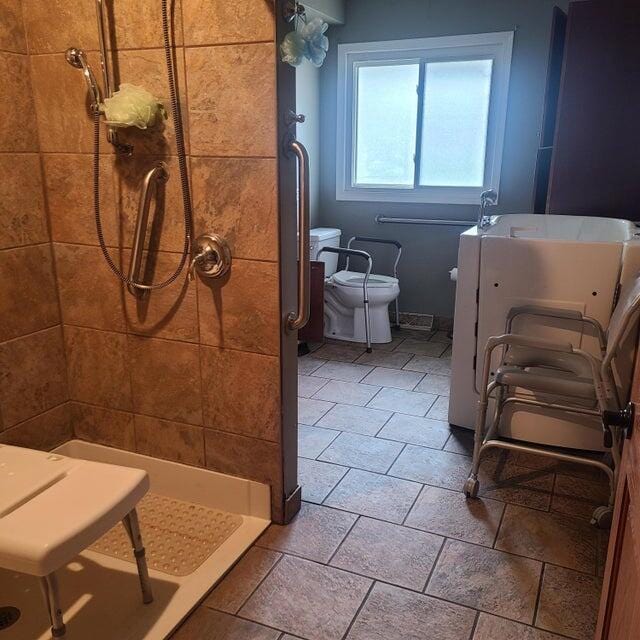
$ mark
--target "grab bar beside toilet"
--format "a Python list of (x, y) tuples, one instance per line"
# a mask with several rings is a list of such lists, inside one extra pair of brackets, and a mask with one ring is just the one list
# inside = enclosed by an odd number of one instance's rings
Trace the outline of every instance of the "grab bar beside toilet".
[[(350, 249), (353, 242), (365, 242), (394, 245), (397, 249), (397, 253), (393, 269), (393, 277), (398, 279), (398, 267), (402, 252), (402, 247), (401, 243), (395, 240), (389, 240), (372, 237), (358, 236), (353, 236), (348, 242), (346, 247)], [(395, 300), (395, 323), (396, 327), (400, 328), (399, 296)], [(349, 258), (347, 257), (345, 269), (349, 271)]]
[(348, 260), (351, 256), (356, 257), (360, 257), (367, 260), (367, 268), (364, 275), (363, 282), (363, 294), (365, 323), (365, 330), (367, 349), (367, 353), (372, 353), (371, 340), (370, 318), (369, 307), (368, 282), (371, 274), (373, 262), (371, 256), (367, 252), (348, 248), (332, 247), (324, 247), (318, 252), (316, 260), (324, 252), (334, 253), (340, 255), (346, 255)]

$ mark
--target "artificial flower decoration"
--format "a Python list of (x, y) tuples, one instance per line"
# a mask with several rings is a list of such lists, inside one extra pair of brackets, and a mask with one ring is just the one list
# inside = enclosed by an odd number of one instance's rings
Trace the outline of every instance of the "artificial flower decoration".
[(302, 28), (289, 32), (285, 37), (281, 45), (282, 61), (294, 66), (299, 66), (306, 57), (314, 66), (321, 67), (324, 61), (329, 47), (329, 40), (324, 34), (328, 28), (328, 24), (319, 18), (314, 18), (308, 22), (303, 24)]
[(105, 99), (102, 108), (107, 124), (113, 127), (136, 127), (140, 129), (146, 129), (155, 125), (158, 120), (167, 118), (167, 113), (162, 103), (154, 96), (144, 88), (124, 82), (113, 96)]

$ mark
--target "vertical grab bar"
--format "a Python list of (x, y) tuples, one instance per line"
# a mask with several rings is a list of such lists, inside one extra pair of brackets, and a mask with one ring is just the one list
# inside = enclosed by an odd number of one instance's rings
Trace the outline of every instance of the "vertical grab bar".
[[(128, 276), (128, 279), (134, 283), (139, 282), (140, 270), (144, 249), (147, 225), (152, 193), (152, 184), (157, 191), (157, 184), (168, 180), (169, 176), (166, 166), (163, 162), (160, 162), (147, 173), (144, 179), (136, 224)], [(145, 294), (147, 290), (139, 289), (133, 283), (126, 286), (130, 293), (137, 296), (141, 296)]]
[(302, 328), (308, 323), (310, 312), (310, 231), (309, 208), (309, 155), (303, 144), (296, 140), (292, 140), (287, 149), (296, 155), (298, 162), (298, 202), (297, 206), (298, 226), (298, 305), (297, 312), (290, 312), (287, 318), (287, 326), (289, 330), (294, 331)]

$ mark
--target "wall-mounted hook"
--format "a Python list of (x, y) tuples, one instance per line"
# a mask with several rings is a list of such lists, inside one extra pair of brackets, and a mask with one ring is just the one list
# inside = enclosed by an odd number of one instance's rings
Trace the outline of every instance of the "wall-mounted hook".
[(289, 0), (285, 5), (283, 9), (283, 16), (285, 20), (290, 23), (294, 21), (298, 17), (304, 16), (306, 11), (305, 7), (296, 0)]

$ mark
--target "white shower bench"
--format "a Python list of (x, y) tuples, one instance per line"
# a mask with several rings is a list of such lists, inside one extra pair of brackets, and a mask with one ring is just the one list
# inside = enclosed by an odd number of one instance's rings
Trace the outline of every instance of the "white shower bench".
[(65, 627), (59, 597), (58, 584), (55, 573), (121, 521), (129, 534), (137, 564), (144, 603), (150, 603), (153, 599), (144, 550), (135, 507), (150, 487), (147, 473), (142, 470), (82, 460), (14, 446), (0, 445), (0, 568), (6, 569), (39, 577), (51, 622), (51, 629), (53, 638), (65, 638)]

